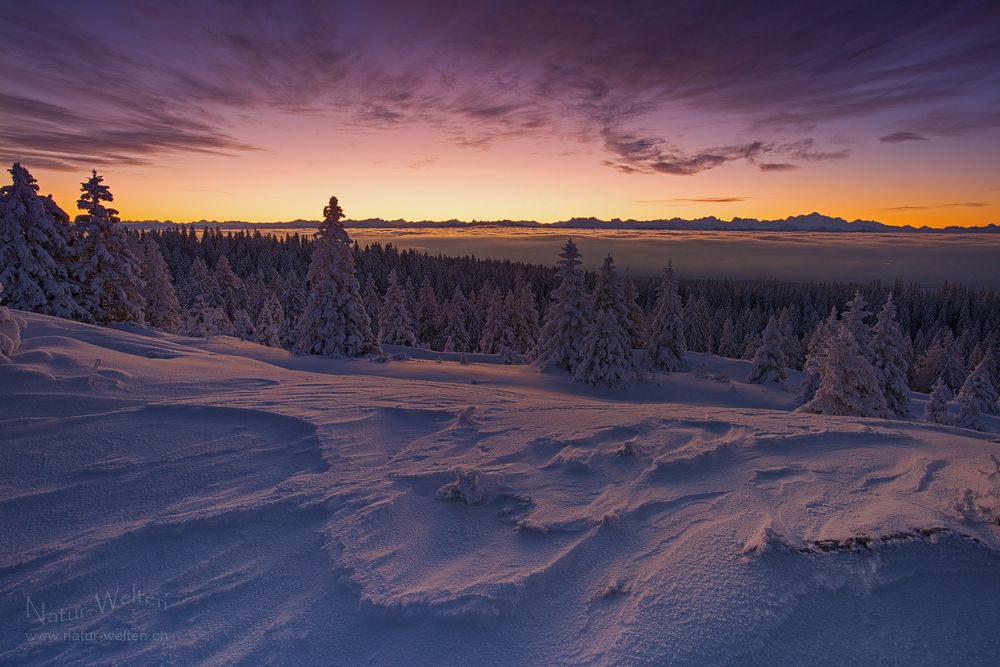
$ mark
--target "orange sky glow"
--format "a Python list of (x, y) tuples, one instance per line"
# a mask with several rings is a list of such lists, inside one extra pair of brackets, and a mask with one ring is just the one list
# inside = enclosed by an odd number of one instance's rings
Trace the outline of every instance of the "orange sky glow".
[[(831, 8), (821, 3), (768, 14), (736, 2), (720, 15), (694, 2), (632, 9), (591, 2), (525, 4), (379, 1), (321, 6), (293, 5), (275, 14), (214, 4), (193, 14), (154, 4), (111, 2), (98, 12), (74, 3), (36, 7), (21, 20), (0, 27), (0, 47), (9, 77), (0, 104), (1, 160), (21, 162), (71, 215), (81, 183), (92, 167), (103, 173), (124, 219), (281, 221), (318, 218), (329, 195), (338, 195), (349, 218), (560, 221), (572, 217), (652, 219), (705, 217), (773, 219), (812, 212), (897, 225), (970, 226), (1000, 222), (1000, 61), (988, 3), (920, 8), (908, 4)], [(77, 74), (80, 61), (103, 73), (99, 85)]]

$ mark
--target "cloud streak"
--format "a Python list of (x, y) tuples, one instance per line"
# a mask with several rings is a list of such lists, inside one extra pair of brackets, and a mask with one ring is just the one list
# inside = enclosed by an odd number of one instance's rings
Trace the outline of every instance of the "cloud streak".
[(916, 132), (908, 131), (901, 131), (882, 136), (879, 140), (882, 142), (893, 144), (914, 141), (922, 141), (926, 140), (926, 137)]
[(951, 203), (932, 205), (905, 205), (880, 209), (884, 211), (908, 211), (927, 210), (947, 208), (983, 208), (990, 205), (984, 202), (956, 202)]

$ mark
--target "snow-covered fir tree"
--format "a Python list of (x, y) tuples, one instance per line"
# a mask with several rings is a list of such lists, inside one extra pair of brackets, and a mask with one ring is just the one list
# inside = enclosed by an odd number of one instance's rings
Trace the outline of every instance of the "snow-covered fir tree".
[(453, 352), (469, 352), (470, 343), (467, 323), (469, 304), (460, 287), (456, 287), (447, 308), (445, 327), (443, 332), (444, 340), (444, 351)]
[(787, 306), (781, 310), (778, 320), (778, 327), (781, 337), (781, 347), (785, 362), (785, 366), (797, 369), (801, 369), (804, 360), (801, 341), (795, 329), (794, 318), (791, 306)]
[(624, 291), (622, 283), (616, 274), (612, 257), (608, 255), (598, 274), (597, 282), (593, 295), (594, 319), (584, 345), (583, 356), (574, 376), (575, 382), (612, 387), (624, 387), (631, 373), (632, 361), (631, 339), (629, 329), (628, 309), (624, 305)]
[(196, 295), (201, 295), (208, 305), (215, 304), (218, 287), (213, 274), (208, 267), (207, 263), (200, 257), (196, 257), (191, 264), (185, 297), (185, 303), (189, 308)]
[(272, 291), (265, 300), (257, 316), (255, 325), (256, 341), (260, 344), (272, 347), (281, 347), (281, 333), (284, 323), (284, 313), (276, 294)]
[(896, 320), (896, 310), (891, 292), (883, 308), (879, 313), (872, 334), (870, 348), (874, 369), (889, 411), (896, 415), (905, 416), (910, 414), (909, 405), (910, 391), (907, 383), (908, 369), (906, 358), (906, 347), (902, 333)]
[(483, 320), (482, 315), (479, 311), (480, 301), (480, 295), (474, 290), (468, 294), (467, 299), (469, 306), (467, 314), (467, 324), (469, 336), (469, 351), (477, 351), (478, 347), (478, 342), (481, 338), (483, 329)]
[[(415, 315), (417, 307), (416, 294), (412, 277), (408, 275), (403, 285), (404, 301), (407, 311), (411, 315), (411, 322)], [(415, 333), (415, 322), (414, 324), (414, 335)]]
[(336, 197), (331, 197), (324, 211), (324, 218), (316, 234), (308, 274), (309, 293), (301, 325), (301, 332), (298, 348), (305, 353), (352, 357), (380, 351), (379, 345), (374, 335), (360, 294), (351, 242), (341, 220), (344, 216)]
[(735, 327), (732, 317), (727, 317), (724, 321), (716, 352), (720, 356), (730, 358), (738, 358), (740, 355), (737, 345), (735, 335)]
[(648, 363), (655, 369), (672, 372), (680, 370), (683, 364), (686, 347), (685, 342), (682, 309), (675, 279), (672, 263), (669, 262), (657, 291), (657, 304), (649, 328), (649, 337), (646, 349)]
[(959, 392), (957, 398), (959, 405), (959, 413), (957, 423), (961, 426), (971, 428), (982, 428), (981, 419), (981, 414), (995, 414), (997, 410), (997, 393), (985, 363), (981, 363), (969, 374)]
[(784, 353), (782, 349), (782, 336), (776, 319), (772, 314), (761, 336), (761, 343), (755, 353), (749, 379), (750, 383), (758, 384), (783, 382), (786, 378)]
[(85, 289), (84, 305), (97, 323), (126, 322), (143, 323), (143, 285), (139, 263), (133, 251), (128, 232), (119, 222), (117, 210), (106, 207), (103, 202), (113, 202), (113, 196), (95, 169), (90, 178), (81, 185), (82, 194), (76, 205), (84, 212), (76, 217), (77, 228), (83, 239), (78, 277)]
[(504, 331), (510, 328), (507, 316), (505, 296), (502, 291), (494, 288), (491, 284), (487, 283), (482, 292), (480, 300), (483, 304), (483, 324), (481, 338), (479, 344), (479, 350), (490, 355), (498, 353), (499, 344), (502, 337), (513, 340), (513, 333), (508, 330), (505, 335)]
[[(985, 363), (992, 379), (995, 387), (1000, 388), (1000, 331), (993, 331), (988, 338), (984, 346), (984, 352), (982, 361)], [(990, 337), (996, 337), (997, 342), (990, 342)], [(1000, 329), (1000, 325), (996, 328)]]
[(440, 305), (429, 275), (425, 274), (416, 300), (417, 304), (415, 314), (415, 333), (418, 344), (431, 347), (438, 334), (438, 328), (437, 324), (440, 310)]
[(690, 293), (683, 309), (683, 316), (685, 327), (685, 341), (686, 349), (697, 352), (713, 352), (713, 337), (711, 319), (707, 304), (703, 299)]
[(628, 309), (629, 333), (633, 349), (644, 349), (648, 340), (648, 329), (645, 316), (638, 302), (638, 291), (630, 276), (627, 273), (623, 280), (625, 304)]
[(232, 321), (232, 327), (233, 335), (243, 341), (252, 341), (256, 340), (256, 333), (254, 324), (246, 310), (242, 308), (238, 308), (235, 312)]
[(973, 346), (966, 362), (966, 370), (971, 373), (985, 357), (985, 352), (982, 347), (981, 343), (977, 341)]
[(518, 362), (521, 358), (521, 346), (525, 341), (519, 336), (517, 324), (517, 311), (520, 305), (519, 300), (514, 291), (508, 290), (502, 300), (498, 300), (497, 318), (492, 339), (494, 343), (495, 353), (499, 355), (506, 364), (512, 364)]
[(526, 355), (536, 345), (539, 331), (539, 321), (537, 303), (531, 284), (519, 276), (516, 282), (513, 295), (515, 302), (512, 307), (507, 309), (507, 315), (511, 322), (511, 327), (514, 334), (512, 346), (519, 355)]
[(397, 345), (416, 346), (412, 317), (407, 305), (407, 298), (404, 289), (400, 284), (395, 269), (389, 272), (387, 287), (378, 316), (379, 332), (379, 338), (382, 343)]
[(297, 273), (291, 269), (287, 269), (283, 274), (280, 285), (275, 286), (283, 309), (283, 322), (281, 332), (282, 347), (293, 349), (297, 345), (300, 335), (300, 320), (305, 309), (307, 294), (305, 281), (300, 279)]
[(960, 346), (951, 331), (949, 329), (945, 334), (942, 341), (942, 366), (940, 370), (940, 374), (953, 392), (957, 391), (963, 386), (967, 375)]
[(235, 273), (227, 257), (222, 255), (216, 264), (214, 274), (215, 291), (212, 300), (212, 304), (220, 308), (226, 313), (227, 317), (235, 322), (237, 310), (243, 309), (244, 297), (246, 289), (244, 283)]
[(942, 378), (942, 372), (945, 366), (945, 349), (940, 336), (936, 336), (924, 350), (917, 360), (912, 370), (912, 385), (915, 390), (928, 393), (937, 379)]
[(853, 298), (847, 304), (842, 319), (846, 327), (854, 336), (860, 353), (871, 359), (870, 342), (870, 328), (868, 321), (872, 314), (867, 308), (867, 302), (860, 291), (856, 291)]
[[(0, 306), (0, 357), (10, 357), (19, 349), (21, 341), (21, 331), (24, 327), (25, 323), (23, 319), (16, 316), (12, 313), (4, 306)], [(2, 297), (4, 286), (0, 282), (0, 297)]]
[(379, 292), (374, 280), (370, 278), (367, 282), (362, 292), (362, 300), (373, 331), (378, 337), (379, 321), (379, 314), (382, 307), (383, 299)]
[(539, 369), (551, 366), (574, 372), (582, 359), (584, 343), (592, 322), (592, 309), (590, 300), (584, 288), (583, 273), (579, 270), (580, 254), (576, 246), (570, 238), (560, 251), (559, 270), (560, 283), (552, 292), (552, 297), (547, 309), (536, 347), (531, 354), (531, 360)]
[(212, 338), (226, 333), (232, 325), (220, 307), (210, 305), (206, 299), (200, 294), (196, 294), (189, 308), (184, 328), (184, 333), (189, 336), (204, 338)]
[(39, 196), (37, 182), (26, 169), (15, 162), (9, 171), (12, 177), (12, 184), (0, 188), (0, 282), (6, 286), (1, 300), (12, 308), (74, 319), (89, 320), (89, 312), (80, 304), (78, 296), (80, 288), (70, 271), (71, 265), (76, 261), (72, 229), (54, 213), (58, 207), (47, 198)]
[(182, 324), (181, 307), (168, 269), (157, 243), (150, 236), (141, 243), (142, 272), (145, 319), (148, 325), (167, 332), (178, 332)]
[(868, 358), (861, 352), (854, 334), (846, 321), (839, 321), (828, 339), (822, 367), (820, 384), (812, 400), (800, 407), (801, 411), (819, 414), (870, 417), (883, 417), (889, 413), (872, 365)]
[(943, 379), (939, 377), (935, 382), (930, 393), (928, 402), (925, 409), (925, 420), (929, 422), (944, 424), (950, 424), (951, 420), (948, 411), (948, 405), (954, 396)]
[(803, 365), (803, 369), (805, 376), (805, 381), (800, 389), (798, 398), (800, 403), (806, 403), (813, 399), (820, 384), (823, 369), (830, 339), (836, 329), (838, 321), (838, 315), (836, 307), (832, 307), (827, 318), (820, 323), (809, 337), (807, 345), (807, 353)]

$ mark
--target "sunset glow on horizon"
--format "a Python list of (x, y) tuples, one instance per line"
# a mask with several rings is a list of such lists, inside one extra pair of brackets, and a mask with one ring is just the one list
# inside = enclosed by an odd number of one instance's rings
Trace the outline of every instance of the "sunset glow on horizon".
[(0, 27), (0, 44), (10, 84), (0, 99), (1, 159), (22, 162), (62, 207), (73, 214), (80, 184), (92, 167), (104, 175), (124, 219), (281, 221), (318, 218), (327, 196), (337, 194), (352, 219), (559, 221), (573, 217), (652, 219), (715, 216), (772, 219), (817, 211), (831, 216), (934, 227), (1000, 223), (1000, 50), (996, 4), (971, 2), (939, 8), (859, 3), (837, 7), (802, 2), (770, 14), (739, 3), (628, 3), (408, 3), (378, 2), (252, 12), (237, 5), (115, 3), (31, 5)]

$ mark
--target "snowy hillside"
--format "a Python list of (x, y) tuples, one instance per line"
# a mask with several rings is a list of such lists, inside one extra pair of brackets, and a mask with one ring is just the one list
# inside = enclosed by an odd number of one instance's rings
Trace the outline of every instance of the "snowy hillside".
[[(461, 664), (664, 663), (685, 664), (994, 663), (1000, 646), (1000, 417), (987, 417), (984, 433), (903, 419), (865, 419), (792, 413), (801, 372), (790, 371), (784, 386), (747, 384), (752, 364), (688, 352), (689, 372), (649, 377), (621, 391), (573, 384), (569, 373), (503, 365), (492, 355), (441, 354), (384, 345), (388, 361), (306, 357), (225, 337), (207, 341), (137, 329), (107, 329), (31, 313), (17, 313), (27, 321), (20, 350), (0, 368), (0, 663), (71, 663), (130, 660), (139, 663)], [(923, 415), (926, 395), (913, 394), (911, 412)]]

